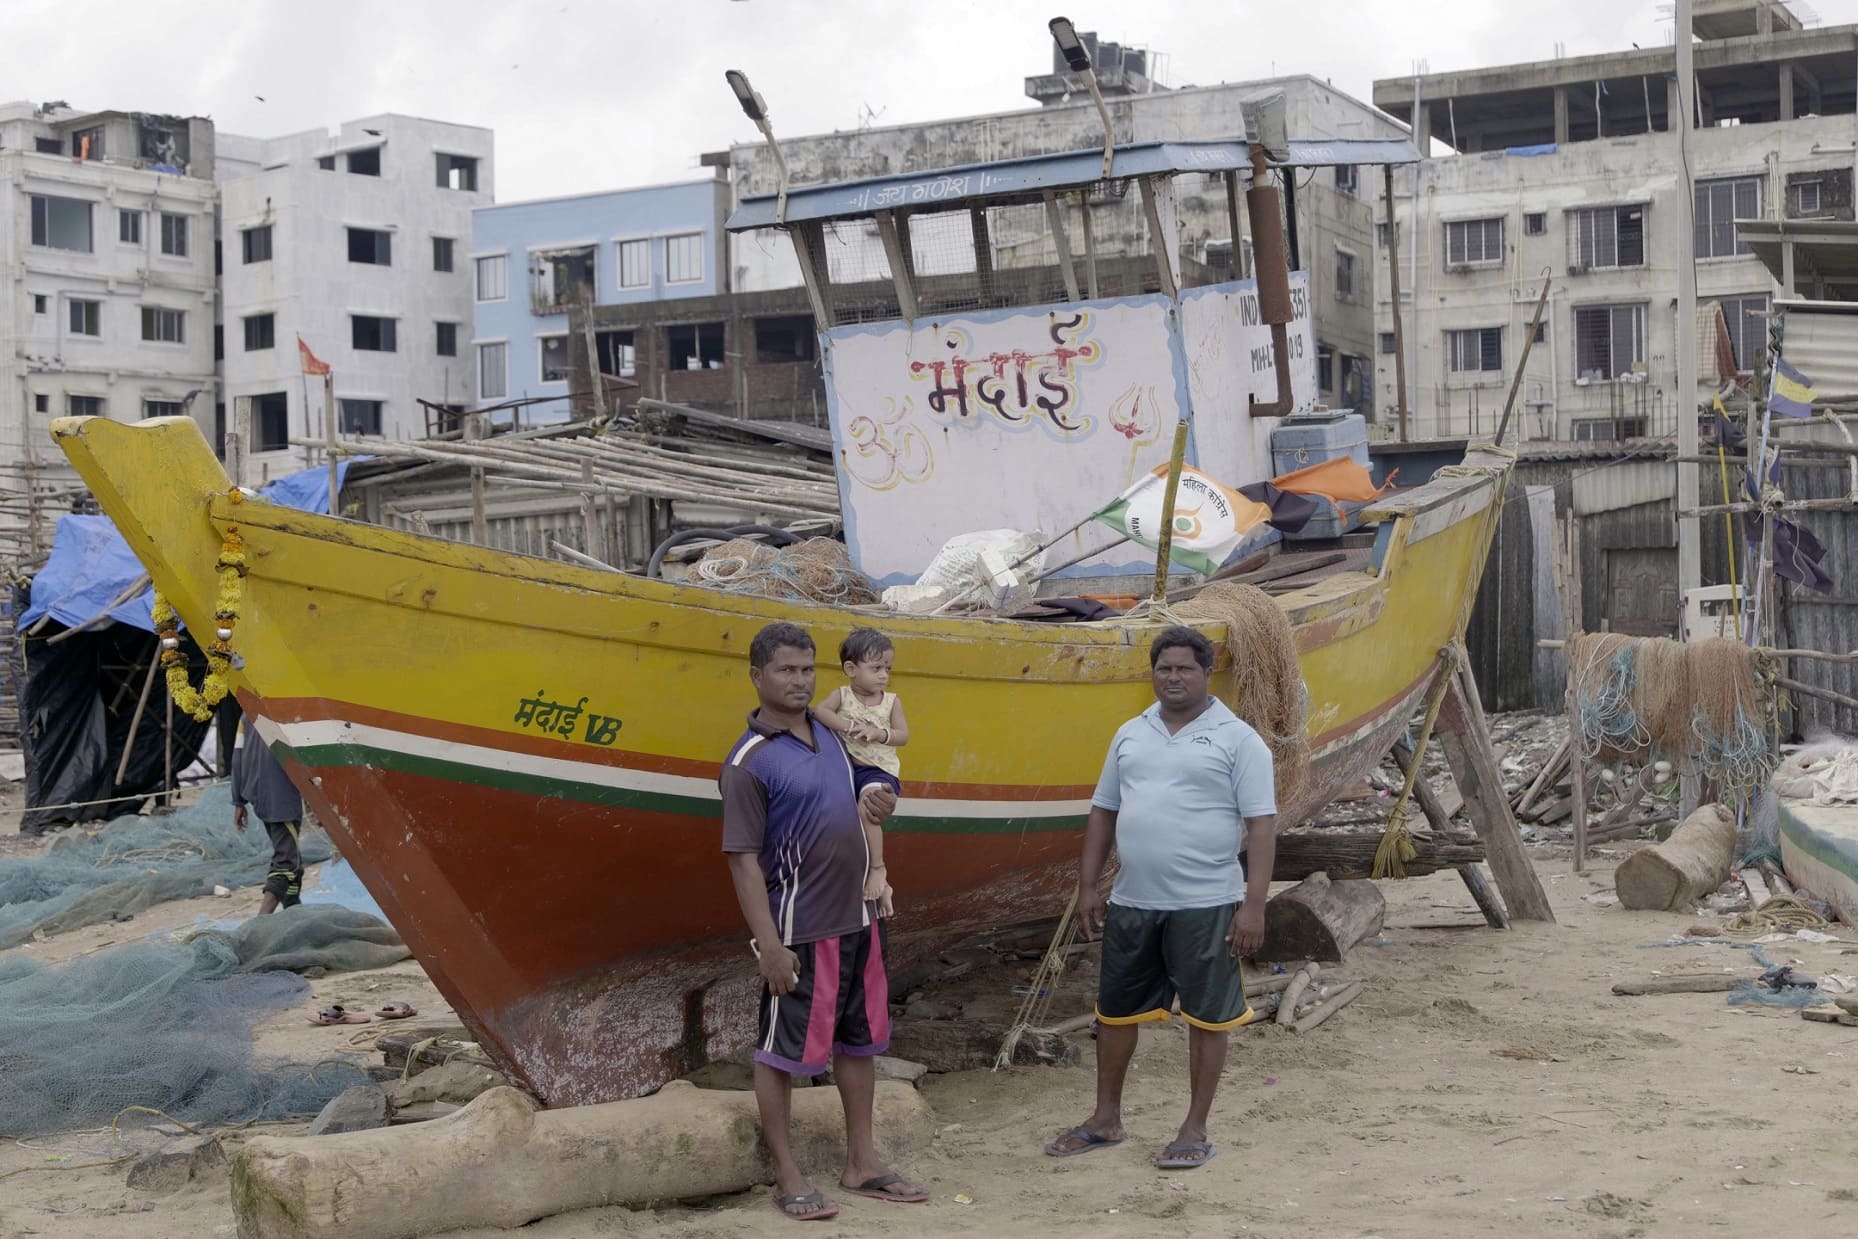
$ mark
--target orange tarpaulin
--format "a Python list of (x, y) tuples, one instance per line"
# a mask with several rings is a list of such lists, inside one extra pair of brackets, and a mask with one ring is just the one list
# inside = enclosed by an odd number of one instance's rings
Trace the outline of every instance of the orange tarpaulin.
[(1369, 502), (1393, 488), (1394, 474), (1380, 487), (1374, 487), (1369, 471), (1350, 457), (1338, 457), (1271, 479), (1271, 483), (1281, 491), (1325, 498), (1337, 504), (1344, 501)]

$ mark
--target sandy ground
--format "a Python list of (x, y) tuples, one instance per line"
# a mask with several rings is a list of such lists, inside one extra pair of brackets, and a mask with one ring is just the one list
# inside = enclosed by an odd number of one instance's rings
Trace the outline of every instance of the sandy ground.
[[(1774, 1234), (1800, 1239), (1858, 1232), (1858, 1161), (1853, 1161), (1858, 1029), (1807, 1023), (1794, 1012), (1730, 1007), (1719, 993), (1615, 998), (1613, 981), (1679, 971), (1755, 971), (1746, 952), (1716, 945), (1644, 950), (1695, 923), (1692, 916), (1630, 913), (1586, 898), (1609, 890), (1609, 861), (1580, 876), (1546, 849), (1536, 856), (1560, 924), (1487, 931), (1452, 874), (1384, 884), (1390, 906), (1384, 945), (1362, 947), (1334, 976), (1367, 980), (1367, 994), (1324, 1027), (1298, 1037), (1269, 1026), (1237, 1033), (1212, 1130), (1222, 1152), (1202, 1171), (1158, 1173), (1149, 1160), (1173, 1132), (1185, 1103), (1185, 1031), (1175, 1026), (1146, 1030), (1129, 1086), (1126, 1145), (1061, 1162), (1042, 1155), (1042, 1141), (1089, 1113), (1093, 1081), (1088, 1037), (1083, 1066), (929, 1076), (924, 1087), (939, 1126), (933, 1148), (901, 1166), (933, 1192), (922, 1207), (843, 1199), (841, 1217), (805, 1232), (820, 1235), (1069, 1234), (1149, 1236), (1159, 1228), (1193, 1234), (1354, 1239), (1480, 1239), (1493, 1233), (1624, 1237)], [(38, 1168), (0, 1181), (0, 1236), (217, 1239), (234, 1233), (224, 1177), (157, 1198), (125, 1188), (126, 1166), (82, 1167), (113, 1154), (107, 1134), (0, 1144), (0, 1172)], [(681, 1238), (794, 1234), (763, 1188), (696, 1204), (596, 1211), (542, 1220), (522, 1232), (537, 1239), (642, 1233)], [(370, 1009), (392, 996), (443, 1018), (445, 1008), (413, 965), (316, 981), (316, 997)], [(310, 1027), (291, 1011), (260, 1029), (259, 1052), (306, 1059), (364, 1053), (354, 1029)], [(1008, 1010), (1029, 963), (973, 974), (937, 997)], [(1768, 945), (1767, 953), (1811, 973), (1858, 972), (1858, 936), (1853, 943)], [(135, 926), (141, 933), (256, 907), (256, 893), (157, 908)], [(105, 926), (24, 948), (52, 960), (94, 948), (126, 927)], [(1061, 992), (1054, 1018), (1084, 1009), (1085, 969)], [(829, 1189), (837, 1168), (810, 1167)]]

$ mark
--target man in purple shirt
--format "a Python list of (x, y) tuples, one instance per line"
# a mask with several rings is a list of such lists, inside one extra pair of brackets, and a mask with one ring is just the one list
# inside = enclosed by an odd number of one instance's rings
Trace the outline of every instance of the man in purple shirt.
[[(825, 1220), (839, 1210), (809, 1183), (794, 1159), (790, 1138), (792, 1076), (818, 1077), (830, 1066), (842, 1100), (847, 1128), (847, 1156), (840, 1187), (851, 1194), (900, 1203), (922, 1203), (928, 1195), (881, 1163), (873, 1143), (874, 1057), (889, 1047), (890, 1023), (883, 923), (863, 896), (869, 861), (850, 760), (837, 735), (813, 718), (816, 648), (807, 631), (791, 622), (765, 626), (751, 642), (749, 673), (760, 703), (722, 767), (723, 847), (763, 980), (754, 1086), (764, 1135), (777, 1178), (775, 1206), (794, 1220)], [(895, 792), (882, 787), (868, 797), (882, 820), (895, 809)]]

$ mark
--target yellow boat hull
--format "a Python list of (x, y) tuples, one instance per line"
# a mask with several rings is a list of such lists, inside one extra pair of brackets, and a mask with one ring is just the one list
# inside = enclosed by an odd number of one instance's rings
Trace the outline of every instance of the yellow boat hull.
[[(482, 1042), (552, 1105), (633, 1096), (750, 1040), (755, 979), (720, 849), (718, 767), (753, 704), (745, 660), (753, 633), (775, 619), (806, 625), (823, 652), (822, 686), (835, 682), (830, 650), (865, 617), (828, 607), (733, 595), (510, 554), (229, 497), (229, 481), (191, 420), (62, 419), (53, 434), (181, 616), (196, 631), (213, 626), (214, 562), (228, 524), (237, 523), (249, 557), (233, 682), (240, 701), (423, 965)], [(983, 928), (1056, 913), (1073, 878), (1078, 833), (1110, 734), (1150, 701), (1145, 626), (1023, 624), (996, 620), (885, 616), (913, 726), (901, 805), (886, 842), (901, 909), (892, 942), (905, 957)], [(1477, 467), (1386, 501), (1373, 562), (1286, 597), (1310, 696), (1314, 768), (1309, 795), (1280, 809), (1287, 824), (1302, 820), (1376, 765), (1438, 672), (1438, 653), (1462, 628), (1500, 504), (1506, 462), (1490, 455)]]

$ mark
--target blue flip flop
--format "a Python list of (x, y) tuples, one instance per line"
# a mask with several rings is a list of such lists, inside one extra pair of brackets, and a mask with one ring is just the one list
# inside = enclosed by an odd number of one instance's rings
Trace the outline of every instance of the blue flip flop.
[[(1070, 1157), (1102, 1148), (1112, 1147), (1123, 1143), (1123, 1138), (1109, 1138), (1081, 1127), (1077, 1127), (1060, 1135), (1044, 1146), (1045, 1153), (1054, 1157)], [(1075, 1148), (1061, 1150), (1058, 1146), (1062, 1142), (1080, 1137), (1086, 1142)]]
[[(1190, 1170), (1204, 1165), (1217, 1155), (1217, 1147), (1209, 1142), (1174, 1141), (1170, 1143), (1155, 1163), (1157, 1170)], [(1202, 1154), (1196, 1158), (1181, 1157), (1182, 1152)]]

